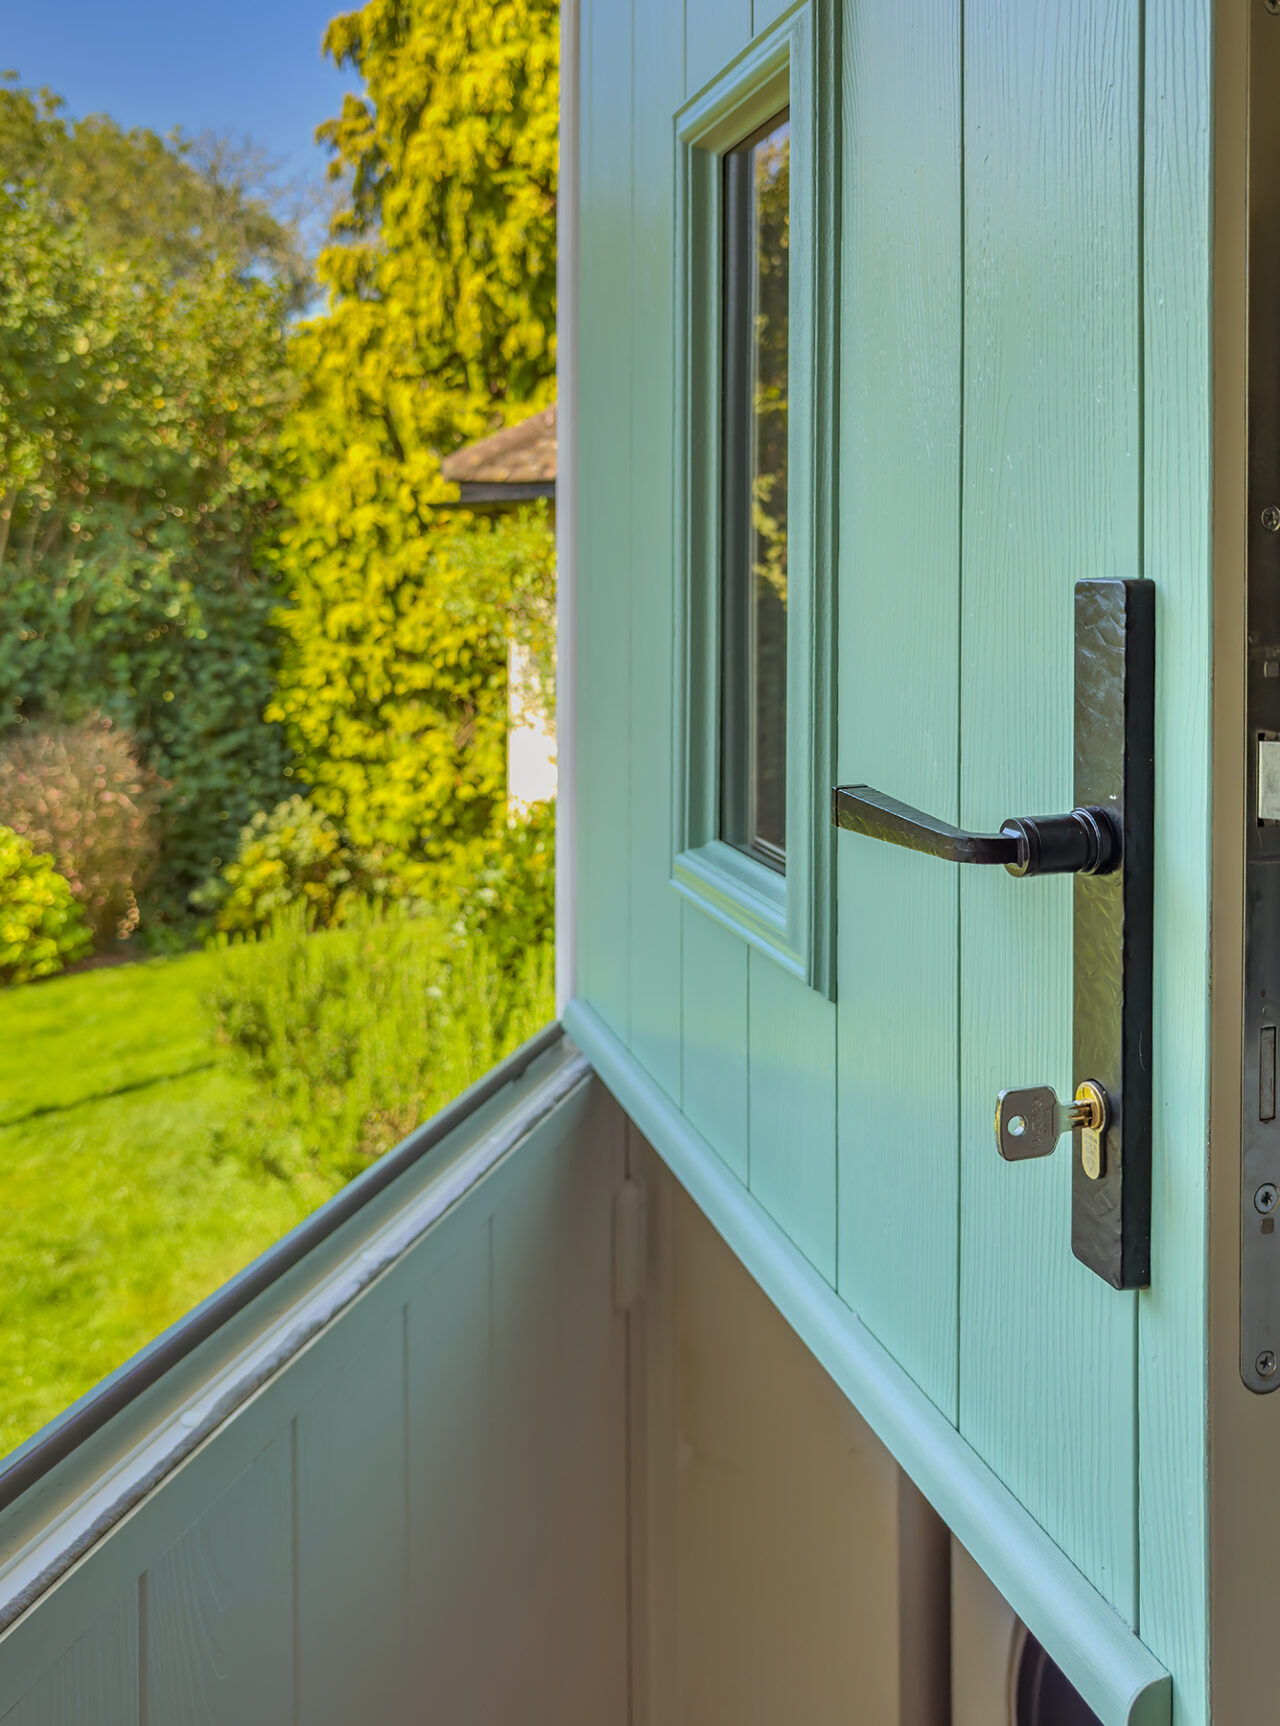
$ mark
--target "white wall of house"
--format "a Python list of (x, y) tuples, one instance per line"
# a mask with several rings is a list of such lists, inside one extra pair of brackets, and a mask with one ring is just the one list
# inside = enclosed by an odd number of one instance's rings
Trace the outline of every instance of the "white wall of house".
[(557, 740), (547, 698), (532, 655), (524, 645), (511, 640), (508, 645), (508, 722), (507, 767), (508, 809), (510, 814), (524, 813), (535, 802), (555, 799), (557, 788)]

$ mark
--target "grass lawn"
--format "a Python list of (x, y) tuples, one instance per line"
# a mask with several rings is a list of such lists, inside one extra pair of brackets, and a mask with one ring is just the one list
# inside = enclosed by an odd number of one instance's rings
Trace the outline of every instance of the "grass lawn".
[(217, 1054), (208, 1038), (200, 1001), (212, 975), (213, 955), (197, 955), (93, 971), (0, 992), (0, 1455), (8, 1452), (290, 1228), (323, 1195), (250, 1174), (235, 1158), (213, 1154), (215, 1130), (234, 1133), (252, 1093)]

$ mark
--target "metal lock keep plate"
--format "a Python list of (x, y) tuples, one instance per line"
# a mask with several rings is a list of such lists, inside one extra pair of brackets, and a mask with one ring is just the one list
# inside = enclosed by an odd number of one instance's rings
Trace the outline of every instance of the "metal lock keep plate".
[(1250, 79), (1248, 401), (1246, 749), (1242, 765), (1249, 778), (1244, 811), (1245, 928), (1241, 1090), (1240, 1285), (1240, 1372), (1244, 1385), (1260, 1395), (1280, 1389), (1280, 1120), (1277, 1116), (1277, 1034), (1280, 1027), (1280, 675), (1280, 539), (1275, 512), (1280, 502), (1280, 326), (1274, 313), (1280, 289), (1280, 175), (1280, 105), (1274, 99), (1280, 75), (1280, 31), (1270, 19), (1267, 29), (1252, 33)]

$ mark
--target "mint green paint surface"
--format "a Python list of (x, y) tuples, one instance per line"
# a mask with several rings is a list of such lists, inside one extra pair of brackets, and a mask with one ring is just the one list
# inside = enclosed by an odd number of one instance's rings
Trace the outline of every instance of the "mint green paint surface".
[[(593, 572), (579, 593), (578, 698), (590, 720), (579, 725), (579, 795), (594, 812), (583, 829), (578, 862), (578, 889), (583, 922), (593, 932), (580, 955), (581, 980), (618, 1032), (630, 1034), (631, 730), (630, 726), (632, 529), (649, 506), (647, 497), (633, 495), (631, 468), (632, 359), (628, 333), (632, 307), (631, 21), (606, 4), (588, 3), (581, 13), (581, 200), (592, 216), (583, 228), (579, 267), (581, 304), (579, 405), (582, 426), (593, 429), (579, 445), (578, 485), (589, 502), (580, 511), (578, 552), (582, 567)], [(650, 740), (641, 732), (636, 747), (649, 748)]]
[[(957, 775), (961, 331), (960, 36), (958, 11), (940, 18), (932, 0), (872, 0), (848, 9), (843, 32), (839, 471), (839, 778), (878, 785), (947, 820), (957, 817)], [(958, 1235), (957, 1010), (957, 875), (930, 860), (841, 835), (837, 869), (839, 1092), (838, 1287), (841, 1294), (949, 1418), (956, 1416)]]
[(1212, 625), (1210, 565), (1211, 249), (1210, 71), (1213, 33), (1211, 0), (1150, 0), (1145, 9), (1142, 322), (1144, 351), (1143, 571), (1160, 586), (1157, 710), (1154, 1086), (1155, 1097), (1153, 1286), (1138, 1301), (1138, 1613), (1143, 1632), (1173, 1671), (1176, 1721), (1198, 1722), (1205, 1717), (1208, 1541), (1205, 1477), (1206, 1332), (1204, 1266), (1207, 1254), (1205, 1220), (1209, 859), (1209, 646)]
[[(1073, 771), (1073, 586), (1080, 577), (1140, 575), (1139, 10), (1100, 0), (1000, 0), (969, 12), (964, 71), (964, 355), (961, 604), (960, 821), (993, 830), (1006, 815), (1070, 808)], [(960, 871), (960, 1429), (1118, 1610), (1133, 1622), (1137, 1607), (1135, 1334), (1137, 1296), (1113, 1292), (1070, 1254), (1070, 1163), (1065, 1144), (1053, 1158), (1007, 1167), (993, 1152), (991, 1116), (1000, 1088), (1048, 1082), (1063, 1096), (1074, 1089), (1071, 1001), (1072, 882), (1066, 877), (1016, 882), (1001, 870)]]
[[(659, 1121), (673, 1109), (920, 1388), (951, 1429), (1171, 1672), (1178, 1726), (1205, 1721), (1204, 1148), (1207, 1116), (1209, 276), (1209, 0), (1150, 0), (1145, 9), (1090, 0), (966, 0), (941, 10), (920, 0), (833, 0), (837, 89), (825, 92), (819, 136), (839, 157), (838, 283), (819, 292), (819, 368), (836, 389), (836, 616), (814, 619), (814, 664), (836, 669), (838, 772), (975, 826), (1070, 804), (1073, 584), (1084, 575), (1149, 576), (1159, 587), (1155, 1288), (1137, 1296), (1109, 1291), (1071, 1258), (1068, 1156), (1018, 1168), (998, 1162), (989, 1121), (998, 1088), (1070, 1079), (1070, 885), (954, 869), (842, 835), (837, 854), (835, 1005), (790, 999), (791, 978), (690, 901), (667, 916), (672, 762), (662, 754), (685, 695), (672, 668), (675, 487), (659, 473), (662, 438), (680, 446), (675, 269), (672, 141), (677, 110), (795, 10), (734, 0), (665, 0), (661, 27), (636, 0), (588, 0), (584, 12), (580, 495), (580, 995), (647, 1076)], [(788, 1256), (762, 1259), (785, 1307)]]
[(631, 546), (630, 686), (632, 735), (644, 744), (630, 752), (630, 795), (646, 816), (633, 830), (629, 917), (632, 1042), (665, 1090), (679, 1091), (681, 1058), (681, 908), (665, 881), (672, 848), (670, 778), (673, 718), (671, 701), (654, 697), (672, 687), (674, 471), (671, 455), (674, 424), (674, 307), (670, 289), (675, 251), (675, 149), (671, 116), (684, 95), (683, 0), (652, 0), (635, 11), (632, 48), (634, 85), (645, 97), (637, 104), (632, 138), (631, 375), (646, 380), (632, 395), (631, 473), (634, 496), (640, 501)]
[(835, 1007), (803, 982), (772, 964), (766, 955), (754, 950), (749, 955), (749, 1049), (750, 1189), (819, 1272), (834, 1283), (836, 1266), (836, 1214), (831, 1202), (836, 1183)]
[(696, 4), (686, 0), (684, 36), (685, 54), (685, 94), (692, 95), (721, 73), (736, 55), (749, 44), (752, 34), (752, 0), (714, 0), (714, 4)]
[(749, 1181), (750, 1157), (748, 1074), (749, 1003), (748, 986), (749, 949), (745, 943), (693, 906), (684, 906), (683, 1022), (685, 1027), (684, 1106), (689, 1119), (744, 1183)]

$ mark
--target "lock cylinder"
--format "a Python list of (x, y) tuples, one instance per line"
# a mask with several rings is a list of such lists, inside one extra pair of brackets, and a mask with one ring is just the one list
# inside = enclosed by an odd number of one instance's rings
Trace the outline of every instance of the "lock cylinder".
[(1041, 1086), (1002, 1091), (996, 1100), (995, 1133), (1000, 1156), (1013, 1163), (1051, 1155), (1061, 1135), (1078, 1130), (1081, 1134), (1080, 1159), (1083, 1172), (1090, 1181), (1099, 1181), (1105, 1171), (1104, 1143), (1112, 1112), (1105, 1088), (1088, 1078), (1078, 1085), (1071, 1103), (1060, 1102), (1051, 1086)]

